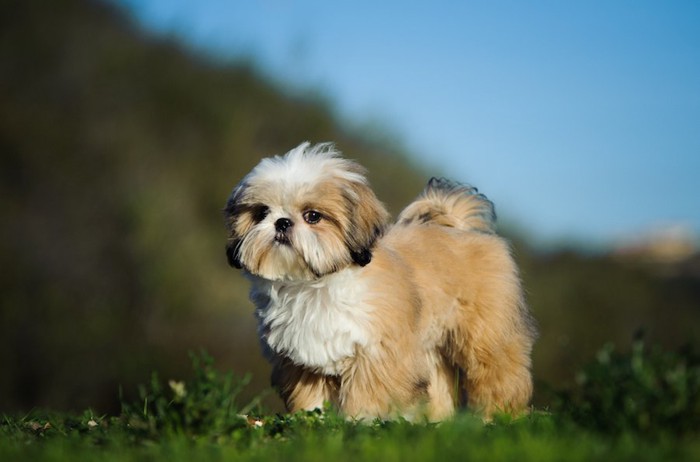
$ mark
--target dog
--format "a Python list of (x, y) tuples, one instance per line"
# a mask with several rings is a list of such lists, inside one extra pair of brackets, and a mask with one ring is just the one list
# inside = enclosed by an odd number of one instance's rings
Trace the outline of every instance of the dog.
[(442, 179), (431, 179), (422, 193), (390, 225), (388, 212), (370, 188), (363, 166), (342, 157), (332, 143), (312, 145), (307, 141), (283, 155), (263, 159), (233, 190), (223, 211), (228, 233), (226, 252), (230, 266), (242, 269), (251, 282), (250, 298), (257, 307), (258, 332), (264, 355), (272, 364), (272, 382), (290, 412), (320, 408), (329, 403), (351, 419), (394, 418), (444, 420), (466, 405), (488, 419), (496, 412), (523, 413), (532, 395), (531, 352), (536, 330), (523, 296), (519, 275), (507, 242), (494, 233), (494, 205), (474, 188)]

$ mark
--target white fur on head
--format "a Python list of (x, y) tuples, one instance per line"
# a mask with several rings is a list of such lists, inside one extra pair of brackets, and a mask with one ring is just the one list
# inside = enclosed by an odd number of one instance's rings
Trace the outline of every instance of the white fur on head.
[[(354, 162), (340, 157), (340, 153), (329, 142), (312, 146), (307, 141), (283, 155), (264, 159), (235, 187), (226, 206), (226, 216), (229, 233), (227, 252), (231, 265), (245, 269), (253, 274), (272, 280), (308, 280), (334, 272), (353, 263), (364, 265), (371, 260), (371, 247), (386, 225), (388, 214), (369, 187), (363, 168)], [(307, 219), (310, 212), (319, 214), (320, 219), (317, 223)], [(280, 231), (280, 221), (287, 221), (284, 231)]]
[(278, 183), (283, 190), (317, 183), (325, 178), (335, 178), (356, 183), (367, 184), (363, 169), (357, 164), (352, 161), (340, 157), (341, 153), (335, 149), (334, 143), (320, 143), (313, 146), (308, 142), (304, 142), (283, 156), (276, 156), (263, 159), (243, 180), (255, 178), (257, 182)]

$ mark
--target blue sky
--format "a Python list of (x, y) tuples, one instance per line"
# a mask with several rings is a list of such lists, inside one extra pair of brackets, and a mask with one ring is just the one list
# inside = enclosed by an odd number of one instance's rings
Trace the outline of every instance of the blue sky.
[(662, 226), (681, 224), (700, 234), (700, 1), (446, 1), (420, 2), (249, 0), (115, 0), (129, 8), (148, 28), (179, 36), (198, 47), (229, 57), (249, 57), (276, 80), (297, 89), (312, 89), (326, 95), (345, 119), (357, 125), (376, 123), (389, 128), (426, 167), (426, 177), (440, 172), (477, 186), (495, 202), (500, 215), (524, 229), (536, 242), (569, 241), (603, 246)]

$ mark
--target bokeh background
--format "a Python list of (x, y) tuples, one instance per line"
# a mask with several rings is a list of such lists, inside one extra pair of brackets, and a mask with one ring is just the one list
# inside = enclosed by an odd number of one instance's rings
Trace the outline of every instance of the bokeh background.
[[(378, 195), (395, 214), (418, 193), (429, 176), (443, 175), (474, 184), (496, 202), (502, 233), (510, 239), (541, 334), (533, 353), (538, 405), (547, 406), (548, 390), (568, 386), (581, 366), (609, 341), (624, 348), (638, 335), (669, 348), (698, 344), (700, 337), (700, 182), (700, 6), (694, 2), (589, 2), (576, 6), (568, 2), (444, 2), (330, 5), (323, 2), (201, 2), (144, 0), (0, 0), (0, 413), (37, 408), (117, 412), (120, 394), (127, 397), (156, 370), (166, 380), (190, 375), (188, 352), (206, 349), (221, 369), (253, 374), (246, 398), (267, 390), (269, 370), (260, 354), (245, 280), (225, 263), (222, 207), (233, 185), (263, 157), (284, 152), (303, 140), (334, 141), (347, 156), (364, 163)], [(265, 405), (279, 411), (281, 403), (270, 393)]]

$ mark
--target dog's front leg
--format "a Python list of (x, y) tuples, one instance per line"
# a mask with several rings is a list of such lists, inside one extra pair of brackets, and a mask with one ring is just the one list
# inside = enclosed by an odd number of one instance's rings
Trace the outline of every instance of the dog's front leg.
[(295, 364), (287, 358), (279, 357), (273, 361), (272, 384), (278, 391), (283, 400), (288, 411), (293, 412), (304, 410), (322, 409), (327, 401), (334, 405), (337, 401), (338, 387), (338, 382), (337, 378), (316, 373)]
[(426, 375), (421, 373), (422, 368), (418, 367), (412, 355), (392, 355), (384, 354), (369, 356), (358, 353), (352, 364), (341, 378), (339, 397), (339, 406), (342, 413), (349, 418), (371, 420), (375, 418), (387, 419), (403, 417), (413, 421), (423, 410), (428, 397), (427, 390), (429, 383)]

